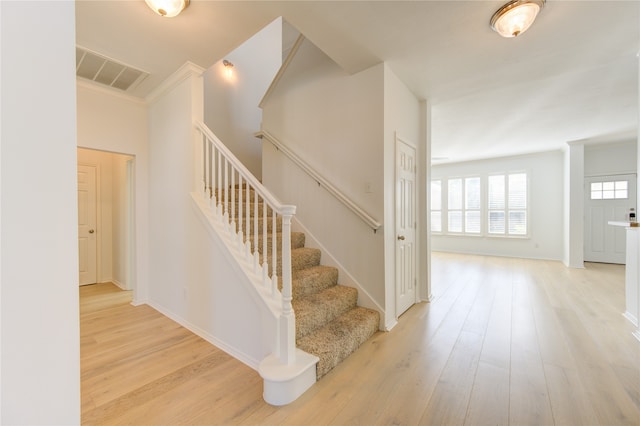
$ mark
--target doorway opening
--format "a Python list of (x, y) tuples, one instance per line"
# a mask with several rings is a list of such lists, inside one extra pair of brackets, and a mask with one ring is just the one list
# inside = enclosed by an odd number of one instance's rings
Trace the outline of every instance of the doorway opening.
[(134, 179), (135, 157), (128, 155), (82, 148), (77, 148), (78, 177), (78, 238), (79, 260), (79, 285), (111, 282), (125, 290), (132, 290), (135, 286), (135, 229), (134, 208), (135, 204)]

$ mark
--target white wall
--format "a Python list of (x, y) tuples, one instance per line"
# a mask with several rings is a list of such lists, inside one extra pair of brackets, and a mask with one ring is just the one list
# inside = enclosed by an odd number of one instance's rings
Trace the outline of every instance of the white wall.
[(436, 251), (447, 251), (464, 253), (559, 260), (563, 259), (564, 205), (564, 178), (563, 153), (558, 151), (527, 155), (432, 166), (431, 172), (433, 180), (449, 177), (462, 177), (493, 173), (520, 171), (526, 171), (529, 179), (529, 218), (530, 234), (529, 238), (506, 238), (471, 236), (448, 236), (432, 234), (432, 249)]
[(584, 160), (584, 172), (585, 176), (595, 176), (625, 174), (631, 174), (636, 173), (637, 167), (637, 142), (634, 140), (621, 143), (613, 143), (593, 145), (585, 145)]
[(221, 59), (204, 72), (204, 122), (213, 132), (252, 173), (260, 179), (262, 174), (261, 143), (254, 135), (260, 128), (262, 112), (258, 105), (281, 65), (282, 61), (282, 18), (278, 18), (240, 46), (223, 58), (234, 64), (232, 77), (228, 77)]
[(149, 112), (150, 146), (149, 168), (151, 185), (149, 191), (150, 214), (149, 219), (150, 241), (150, 281), (149, 304), (254, 368), (271, 350), (269, 338), (262, 330), (263, 320), (260, 309), (247, 289), (248, 281), (230, 258), (220, 239), (206, 226), (190, 195), (194, 188), (194, 120), (203, 120), (203, 91), (202, 70), (191, 64), (186, 64), (159, 89), (150, 96)]
[[(385, 269), (386, 293), (386, 322), (390, 325), (396, 318), (395, 302), (396, 262), (395, 258), (396, 240), (396, 228), (395, 217), (396, 210), (395, 195), (396, 173), (396, 136), (416, 149), (416, 164), (420, 164), (419, 159), (425, 149), (425, 141), (420, 134), (421, 123), (420, 104), (418, 100), (400, 79), (393, 72), (386, 63), (384, 69), (384, 181), (385, 205), (384, 209)], [(426, 293), (426, 275), (420, 270), (427, 267), (426, 251), (421, 251), (422, 239), (427, 237), (421, 226), (416, 232), (416, 238), (415, 242), (418, 270), (418, 276), (422, 277), (420, 293)], [(425, 187), (422, 181), (418, 178), (421, 174), (421, 169), (416, 169), (416, 197), (419, 198)], [(416, 216), (424, 215), (426, 206), (416, 202)]]
[(143, 100), (93, 86), (79, 80), (77, 86), (77, 103), (78, 109), (77, 118), (78, 146), (86, 148), (130, 155), (135, 158), (135, 171), (134, 175), (135, 187), (135, 222), (134, 239), (135, 263), (132, 267), (134, 282), (126, 284), (134, 289), (134, 303), (142, 303), (148, 299), (148, 270), (149, 260), (148, 237), (148, 219), (150, 212), (148, 206), (148, 161), (149, 153), (147, 107)]
[(4, 2), (0, 3), (1, 72), (2, 107), (0, 118), (2, 228), (0, 289), (1, 335), (1, 424), (26, 424), (67, 425), (80, 423), (79, 303), (78, 290), (76, 138), (74, 2)]
[[(276, 87), (263, 102), (263, 128), (287, 146), (370, 215), (380, 222), (384, 220), (385, 187), (384, 182), (384, 65), (380, 64), (354, 75), (347, 75), (329, 58), (309, 41), (305, 40)], [(342, 265), (379, 306), (375, 309), (385, 311), (384, 231), (380, 230), (376, 233), (335, 199), (265, 142), (263, 154), (263, 182), (280, 200), (297, 206), (296, 217)]]

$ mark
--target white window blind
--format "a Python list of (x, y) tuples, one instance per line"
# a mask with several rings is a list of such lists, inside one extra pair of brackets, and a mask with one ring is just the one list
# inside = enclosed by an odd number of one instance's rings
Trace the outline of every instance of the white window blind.
[(481, 217), (481, 209), (482, 205), (481, 194), (481, 181), (480, 177), (469, 177), (467, 178), (455, 178), (447, 180), (447, 231), (453, 233), (480, 234), (482, 222)]
[(465, 178), (465, 232), (468, 233), (479, 234), (481, 231), (481, 184), (480, 177)]
[(528, 198), (527, 189), (527, 173), (515, 173), (507, 175), (493, 175), (488, 177), (488, 230), (489, 234), (495, 234), (521, 236), (527, 235), (528, 226), (527, 221), (527, 202)]
[(448, 179), (447, 198), (448, 214), (447, 218), (448, 226), (448, 232), (459, 233), (463, 232), (462, 221), (462, 179), (458, 178), (456, 179)]

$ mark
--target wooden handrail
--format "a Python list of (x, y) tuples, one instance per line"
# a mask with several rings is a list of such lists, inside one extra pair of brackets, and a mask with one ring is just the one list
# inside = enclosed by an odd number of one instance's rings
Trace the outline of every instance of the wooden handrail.
[(301, 158), (264, 129), (254, 134), (256, 137), (266, 139), (320, 185), (361, 219), (375, 232), (380, 228), (381, 224), (355, 203), (329, 181), (324, 178), (321, 174), (316, 171)]

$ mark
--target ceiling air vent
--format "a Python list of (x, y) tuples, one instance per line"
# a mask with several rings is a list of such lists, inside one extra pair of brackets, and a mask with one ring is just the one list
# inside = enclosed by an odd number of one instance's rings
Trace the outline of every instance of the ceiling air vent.
[(83, 78), (124, 91), (134, 88), (150, 74), (132, 67), (115, 61), (111, 59), (80, 47), (76, 47), (76, 75)]

